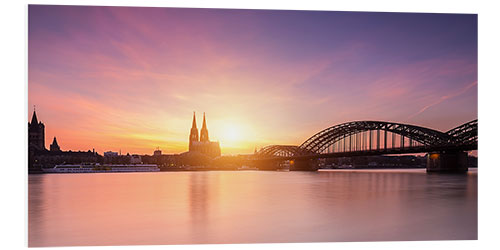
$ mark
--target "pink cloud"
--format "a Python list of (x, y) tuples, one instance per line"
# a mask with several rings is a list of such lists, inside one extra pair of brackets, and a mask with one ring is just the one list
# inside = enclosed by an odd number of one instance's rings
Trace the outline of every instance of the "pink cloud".
[(441, 103), (449, 99), (457, 97), (465, 93), (470, 89), (473, 87), (477, 86), (477, 81), (475, 81), (467, 85), (459, 90), (448, 95), (444, 95), (435, 101), (427, 105), (422, 108), (416, 113), (409, 116), (408, 118), (412, 118), (424, 112), (428, 109)]

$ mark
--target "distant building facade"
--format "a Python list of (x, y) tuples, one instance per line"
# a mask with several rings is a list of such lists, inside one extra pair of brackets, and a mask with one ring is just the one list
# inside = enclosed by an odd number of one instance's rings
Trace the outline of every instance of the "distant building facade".
[(153, 156), (161, 156), (162, 155), (162, 151), (158, 148), (154, 151)]
[(119, 156), (118, 152), (106, 151), (108, 152), (105, 152), (103, 153), (104, 157), (117, 157)]
[(131, 155), (130, 158), (130, 163), (133, 164), (142, 164), (142, 159), (140, 155), (134, 154), (135, 155)]
[(221, 152), (219, 142), (211, 142), (209, 139), (208, 131), (206, 123), (205, 112), (203, 115), (203, 123), (202, 127), (200, 131), (200, 135), (198, 137), (198, 130), (196, 124), (196, 117), (194, 113), (193, 118), (192, 126), (189, 138), (189, 153), (198, 153), (214, 158), (220, 156)]
[(51, 151), (45, 150), (47, 151), (37, 153), (34, 157), (34, 163), (35, 167), (47, 168), (52, 167), (58, 164), (70, 164), (91, 163), (102, 162), (102, 156), (98, 155), (95, 151), (87, 150), (89, 151)]

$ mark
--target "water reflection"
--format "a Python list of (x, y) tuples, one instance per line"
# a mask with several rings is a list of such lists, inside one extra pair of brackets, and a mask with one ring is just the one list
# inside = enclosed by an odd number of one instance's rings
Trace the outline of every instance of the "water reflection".
[(191, 235), (193, 235), (192, 243), (201, 243), (205, 242), (207, 231), (207, 227), (205, 226), (208, 222), (207, 217), (210, 212), (210, 201), (216, 201), (216, 197), (215, 195), (217, 184), (217, 176), (215, 176), (215, 180), (209, 176), (211, 172), (196, 172), (189, 175), (189, 203), (188, 208), (190, 212), (190, 227)]
[(230, 172), (123, 173), (119, 174), (73, 174), (29, 175), (29, 246), (108, 245), (221, 243), (347, 241), (431, 240), (477, 239), (477, 174), (473, 172), (466, 175), (427, 175), (424, 170), (344, 170), (340, 171), (300, 172)]

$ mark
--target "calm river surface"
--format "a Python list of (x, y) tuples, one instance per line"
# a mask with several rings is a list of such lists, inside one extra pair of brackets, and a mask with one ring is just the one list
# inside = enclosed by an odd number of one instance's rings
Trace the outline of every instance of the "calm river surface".
[(111, 245), (162, 244), (312, 242), (422, 240), (432, 240), (477, 239), (477, 171), (473, 169), (465, 175), (426, 174), (424, 169), (414, 170), (332, 170), (313, 172), (229, 171), (190, 172), (64, 174), (29, 175), (28, 221), (29, 225), (29, 246)]

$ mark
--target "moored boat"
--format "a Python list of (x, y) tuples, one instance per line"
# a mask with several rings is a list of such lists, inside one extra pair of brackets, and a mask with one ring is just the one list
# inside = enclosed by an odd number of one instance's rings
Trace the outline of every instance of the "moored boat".
[(117, 172), (156, 172), (160, 170), (156, 164), (100, 164), (63, 164), (57, 165), (52, 168), (44, 168), (41, 170), (45, 173), (94, 173)]

